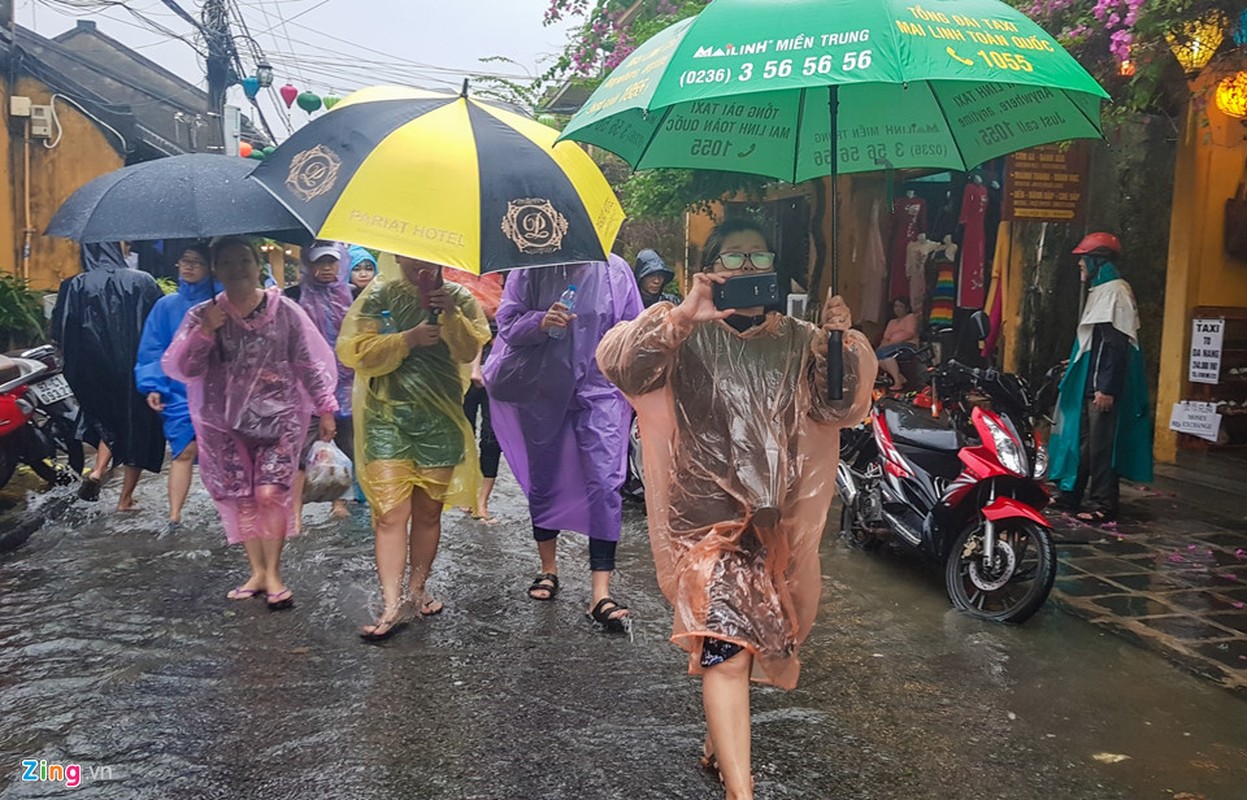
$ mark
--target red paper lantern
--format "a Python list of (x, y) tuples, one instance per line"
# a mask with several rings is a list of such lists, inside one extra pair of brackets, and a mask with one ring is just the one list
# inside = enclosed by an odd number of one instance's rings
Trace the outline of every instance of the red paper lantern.
[(288, 108), (290, 109), (299, 95), (299, 90), (293, 85), (288, 83), (279, 90), (280, 94)]
[(249, 158), (253, 152), (253, 146), (248, 142), (242, 141), (239, 147), (239, 155), (243, 158)]

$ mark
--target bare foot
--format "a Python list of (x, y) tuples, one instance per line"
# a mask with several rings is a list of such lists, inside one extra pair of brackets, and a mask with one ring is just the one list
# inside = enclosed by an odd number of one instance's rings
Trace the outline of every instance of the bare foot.
[(420, 607), (420, 614), (423, 616), (433, 616), (441, 613), (445, 607), (442, 602), (431, 597), (427, 596)]
[(132, 497), (128, 499), (123, 499), (119, 500), (116, 510), (119, 512), (129, 512), (138, 511), (139, 509)]
[(334, 518), (341, 519), (349, 517), (349, 511), (344, 500), (337, 500), (332, 502), (330, 516)]

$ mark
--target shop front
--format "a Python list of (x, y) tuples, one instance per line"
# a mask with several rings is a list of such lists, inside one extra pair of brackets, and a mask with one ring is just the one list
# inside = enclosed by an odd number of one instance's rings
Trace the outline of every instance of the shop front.
[(1191, 96), (1208, 99), (1208, 103), (1192, 103), (1179, 136), (1157, 401), (1155, 454), (1158, 460), (1172, 462), (1194, 454), (1233, 457), (1226, 463), (1247, 469), (1247, 201), (1244, 197), (1247, 167), (1247, 72), (1221, 72), (1196, 79)]

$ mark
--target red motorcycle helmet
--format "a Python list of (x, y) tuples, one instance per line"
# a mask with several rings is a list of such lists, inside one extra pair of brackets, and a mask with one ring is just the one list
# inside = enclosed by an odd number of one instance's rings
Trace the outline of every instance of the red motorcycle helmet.
[(1072, 252), (1074, 255), (1110, 254), (1114, 257), (1119, 257), (1121, 253), (1121, 245), (1119, 240), (1115, 235), (1105, 232), (1097, 232), (1087, 235)]

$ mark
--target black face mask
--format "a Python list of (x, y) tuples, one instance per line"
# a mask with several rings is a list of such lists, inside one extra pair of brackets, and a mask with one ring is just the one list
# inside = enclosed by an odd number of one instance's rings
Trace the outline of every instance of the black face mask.
[(750, 316), (734, 314), (726, 318), (725, 322), (731, 327), (739, 333), (743, 333), (748, 330), (764, 323), (766, 319), (766, 312), (760, 315)]

